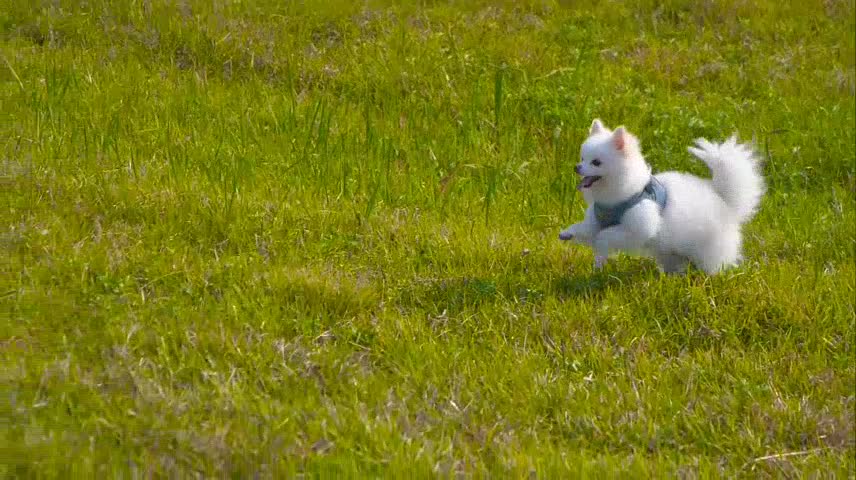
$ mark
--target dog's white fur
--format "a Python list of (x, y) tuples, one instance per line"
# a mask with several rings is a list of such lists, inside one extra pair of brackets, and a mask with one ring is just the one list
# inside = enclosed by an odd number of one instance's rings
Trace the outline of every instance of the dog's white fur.
[[(650, 180), (651, 169), (644, 159), (637, 139), (622, 126), (611, 132), (596, 118), (581, 149), (581, 160), (575, 171), (585, 177), (599, 176), (600, 180), (587, 187), (581, 181), (580, 188), (588, 205), (584, 221), (573, 225), (560, 233), (560, 239), (573, 241), (591, 246), (596, 254), (595, 268), (602, 268), (610, 251), (620, 250), (652, 255), (662, 270), (671, 273), (683, 272), (690, 262), (711, 275), (741, 262), (742, 227), (756, 212), (765, 189), (759, 162), (750, 146), (738, 144), (735, 136), (718, 145), (701, 138), (688, 151), (708, 165), (713, 179), (704, 179), (682, 172), (666, 172), (655, 175), (667, 192), (667, 203), (662, 212), (656, 202), (646, 198), (626, 211), (617, 225), (602, 230), (594, 216), (594, 203), (614, 205), (641, 191)], [(592, 164), (593, 160), (600, 160), (599, 167)]]

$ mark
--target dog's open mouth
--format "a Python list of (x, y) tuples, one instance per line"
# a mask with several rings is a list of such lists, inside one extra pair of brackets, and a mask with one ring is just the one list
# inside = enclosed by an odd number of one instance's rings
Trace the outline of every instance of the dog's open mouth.
[(578, 185), (578, 189), (583, 190), (581, 189), (589, 188), (596, 182), (601, 179), (601, 176), (586, 176), (581, 179)]

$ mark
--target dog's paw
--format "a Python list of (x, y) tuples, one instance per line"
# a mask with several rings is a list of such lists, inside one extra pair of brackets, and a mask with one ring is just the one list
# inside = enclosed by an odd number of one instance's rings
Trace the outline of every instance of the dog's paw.
[(583, 228), (581, 224), (574, 224), (559, 233), (559, 239), (565, 241), (569, 241), (573, 240), (578, 241), (580, 240), (580, 235), (585, 233), (585, 229)]
[(605, 256), (596, 256), (595, 258), (595, 262), (594, 266), (595, 270), (599, 270), (603, 269), (607, 262), (607, 257)]

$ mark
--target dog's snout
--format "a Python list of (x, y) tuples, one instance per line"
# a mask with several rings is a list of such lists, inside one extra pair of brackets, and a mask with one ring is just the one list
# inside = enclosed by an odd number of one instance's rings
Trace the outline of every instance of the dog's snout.
[(580, 174), (581, 174), (581, 165), (577, 164), (574, 169), (575, 173)]

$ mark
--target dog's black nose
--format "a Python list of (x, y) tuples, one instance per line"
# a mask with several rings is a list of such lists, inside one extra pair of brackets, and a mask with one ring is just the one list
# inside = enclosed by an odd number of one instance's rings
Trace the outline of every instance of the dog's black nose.
[(582, 173), (581, 172), (581, 167), (580, 165), (576, 165), (574, 171), (578, 174)]

